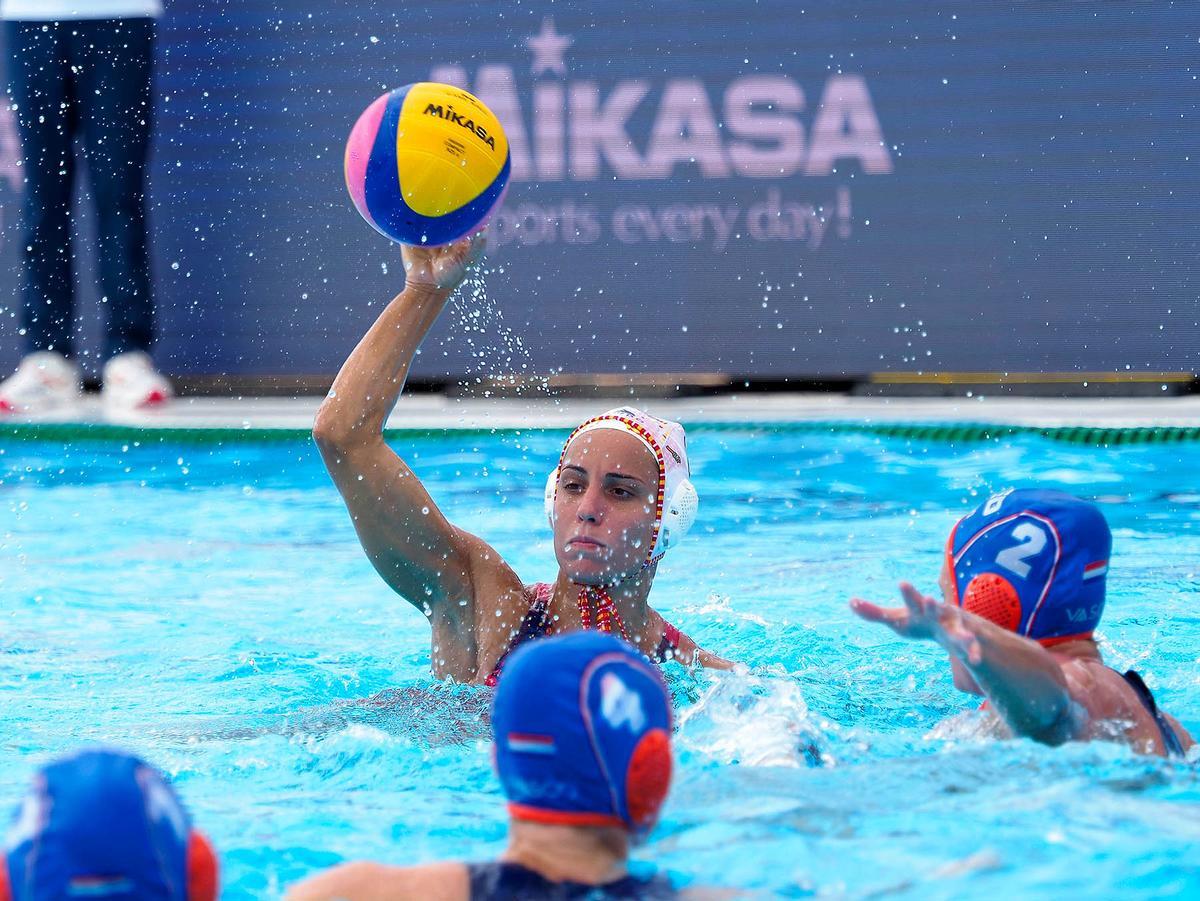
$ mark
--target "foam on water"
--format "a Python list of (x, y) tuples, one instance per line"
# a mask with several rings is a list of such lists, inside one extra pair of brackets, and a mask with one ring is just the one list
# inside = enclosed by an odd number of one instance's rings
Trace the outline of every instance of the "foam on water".
[(693, 752), (711, 761), (752, 766), (816, 766), (831, 760), (821, 753), (821, 730), (812, 720), (799, 685), (777, 668), (777, 672), (764, 676), (741, 671), (713, 676), (709, 687), (696, 702), (681, 712), (678, 725), (677, 745), (681, 752)]

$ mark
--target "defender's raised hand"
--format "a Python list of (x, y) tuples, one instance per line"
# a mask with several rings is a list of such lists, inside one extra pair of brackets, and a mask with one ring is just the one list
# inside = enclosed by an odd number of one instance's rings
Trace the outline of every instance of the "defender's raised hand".
[(970, 622), (971, 616), (955, 606), (942, 603), (919, 592), (910, 583), (900, 583), (900, 589), (905, 606), (900, 608), (886, 608), (858, 598), (850, 600), (850, 607), (861, 619), (885, 625), (903, 637), (915, 640), (935, 640), (953, 654), (971, 663), (978, 663), (981, 654), (978, 640)]

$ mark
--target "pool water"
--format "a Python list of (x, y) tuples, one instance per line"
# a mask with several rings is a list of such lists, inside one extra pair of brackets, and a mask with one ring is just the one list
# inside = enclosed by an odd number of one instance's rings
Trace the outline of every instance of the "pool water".
[[(1141, 758), (1113, 745), (1046, 747), (978, 738), (973, 700), (953, 690), (944, 654), (934, 645), (907, 643), (851, 617), (845, 604), (852, 594), (889, 601), (902, 577), (933, 592), (944, 538), (954, 518), (998, 488), (1037, 482), (1099, 500), (1116, 536), (1102, 636), (1110, 664), (1141, 669), (1163, 706), (1200, 732), (1200, 485), (1194, 444), (1086, 448), (1033, 438), (956, 445), (839, 433), (694, 429), (689, 442), (702, 507), (696, 529), (661, 565), (651, 602), (703, 645), (747, 665), (748, 674), (670, 674), (679, 714), (677, 779), (660, 828), (637, 856), (690, 884), (736, 886), (765, 897), (1155, 896), (1200, 893), (1200, 790), (1194, 765)], [(175, 446), (83, 442), (67, 447), (10, 440), (0, 451), (0, 800), (15, 803), (36, 763), (86, 742), (110, 742), (134, 749), (166, 770), (222, 854), (225, 898), (274, 898), (295, 880), (345, 859), (365, 857), (393, 863), (494, 856), (504, 845), (505, 818), (485, 736), (486, 690), (433, 683), (429, 675), (429, 631), (422, 616), (385, 588), (362, 554), (345, 511), (310, 442)], [(489, 540), (528, 582), (553, 577), (553, 554), (541, 509), (541, 487), (563, 435), (557, 432), (411, 439), (402, 448), (449, 517)]]

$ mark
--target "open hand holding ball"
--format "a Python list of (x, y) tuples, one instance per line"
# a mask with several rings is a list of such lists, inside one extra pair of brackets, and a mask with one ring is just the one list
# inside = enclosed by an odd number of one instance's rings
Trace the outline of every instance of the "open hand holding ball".
[(445, 84), (420, 82), (392, 90), (375, 100), (356, 122), (346, 146), (345, 163), (346, 185), (359, 213), (379, 232), (392, 240), (409, 245), (444, 245), (479, 229), (501, 202), (512, 169), (507, 141), (498, 119), (482, 102), (465, 90)]
[(403, 245), (401, 251), (406, 274), (406, 285), (410, 287), (421, 287), (444, 291), (453, 291), (462, 281), (469, 270), (482, 255), (486, 245), (486, 232), (478, 231), (469, 237), (460, 239), (449, 244), (429, 247)]

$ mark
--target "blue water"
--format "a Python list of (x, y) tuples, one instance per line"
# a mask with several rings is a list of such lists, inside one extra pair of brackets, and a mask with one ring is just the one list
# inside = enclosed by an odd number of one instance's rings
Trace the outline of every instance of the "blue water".
[[(689, 441), (702, 510), (694, 533), (662, 564), (651, 602), (704, 645), (749, 666), (750, 674), (670, 678), (680, 714), (677, 780), (661, 826), (638, 856), (690, 883), (744, 887), (764, 896), (957, 898), (965, 895), (1147, 897), (1200, 891), (1200, 789), (1193, 766), (1140, 758), (1103, 743), (1055, 748), (978, 738), (972, 716), (938, 726), (975, 705), (953, 689), (944, 656), (935, 645), (905, 643), (848, 615), (849, 595), (889, 600), (902, 577), (934, 592), (944, 537), (954, 518), (996, 488), (1038, 482), (1100, 500), (1116, 535), (1103, 637), (1110, 663), (1140, 668), (1166, 708), (1200, 732), (1200, 485), (1194, 444), (1092, 449), (1034, 439), (959, 445), (846, 435), (696, 430)], [(0, 444), (0, 804), (15, 803), (36, 763), (83, 743), (101, 741), (132, 747), (167, 771), (222, 855), (226, 898), (276, 898), (290, 882), (344, 859), (363, 857), (402, 864), (442, 857), (484, 858), (501, 849), (506, 825), (481, 717), (487, 692), (432, 683), (428, 673), (428, 627), (371, 570), (312, 446), (301, 442), (223, 447)], [(553, 555), (541, 510), (541, 486), (562, 435), (418, 439), (404, 449), (448, 516), (490, 540), (529, 582), (553, 577)], [(824, 764), (815, 768), (804, 749), (815, 741)]]

